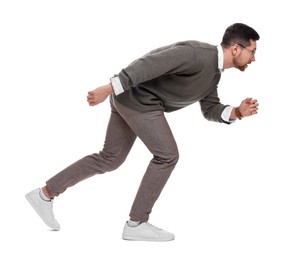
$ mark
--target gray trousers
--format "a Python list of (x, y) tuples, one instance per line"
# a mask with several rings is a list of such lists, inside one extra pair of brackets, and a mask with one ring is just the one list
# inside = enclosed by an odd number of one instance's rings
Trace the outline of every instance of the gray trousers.
[(90, 177), (117, 169), (125, 160), (137, 137), (139, 137), (149, 150), (153, 156), (143, 177), (134, 201), (129, 215), (132, 220), (141, 221), (147, 221), (154, 205), (167, 181), (177, 162), (179, 157), (178, 150), (175, 140), (163, 112), (164, 111), (140, 112), (130, 109), (118, 103), (112, 96), (110, 99), (111, 107), (111, 114), (107, 129), (103, 150), (97, 153), (84, 157), (57, 174), (46, 182), (47, 188), (52, 195), (57, 196), (62, 193), (68, 188), (85, 179)]

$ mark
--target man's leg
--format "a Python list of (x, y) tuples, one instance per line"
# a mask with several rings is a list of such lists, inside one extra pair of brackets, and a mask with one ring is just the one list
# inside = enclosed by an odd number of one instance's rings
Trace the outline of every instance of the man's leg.
[(96, 174), (99, 174), (114, 170), (122, 164), (126, 158), (136, 138), (136, 136), (116, 110), (114, 106), (112, 106), (112, 111), (108, 126), (103, 150), (101, 152), (90, 155), (83, 158), (68, 167), (47, 181), (46, 186), (41, 189), (36, 189), (27, 194), (26, 197), (29, 202), (45, 223), (54, 230), (60, 230), (60, 225), (56, 220), (53, 213), (53, 197), (57, 196), (66, 190), (67, 188), (72, 186), (79, 182)]
[(95, 175), (115, 170), (123, 163), (131, 149), (133, 144), (136, 139), (136, 136), (121, 116), (117, 112), (113, 106), (112, 111), (108, 126), (103, 150), (101, 152), (86, 156), (68, 167), (50, 179), (46, 182), (47, 188), (50, 194), (57, 196), (63, 192), (68, 188), (83, 180)]
[[(153, 155), (153, 158), (150, 163), (142, 180), (131, 209), (130, 214), (131, 220), (139, 222), (147, 223), (150, 214), (154, 205), (165, 185), (179, 158), (178, 149), (174, 138), (163, 112), (161, 111), (155, 111), (143, 113), (131, 110), (127, 108), (115, 101), (116, 108), (125, 119), (127, 123), (135, 133), (144, 143)], [(140, 234), (140, 231), (135, 238), (136, 233), (135, 229), (131, 229), (126, 226), (123, 235), (124, 239), (164, 241), (171, 240), (174, 238), (173, 234), (164, 231), (163, 233), (150, 224), (150, 226), (141, 227), (146, 229), (146, 234)], [(148, 229), (151, 230), (147, 236)]]
[(177, 146), (166, 120), (162, 112), (157, 113), (151, 113), (150, 117), (145, 119), (146, 123), (138, 135), (153, 155), (153, 158), (149, 164), (140, 185), (130, 212), (130, 216), (132, 220), (147, 221), (154, 205), (160, 195), (178, 160), (179, 156)]

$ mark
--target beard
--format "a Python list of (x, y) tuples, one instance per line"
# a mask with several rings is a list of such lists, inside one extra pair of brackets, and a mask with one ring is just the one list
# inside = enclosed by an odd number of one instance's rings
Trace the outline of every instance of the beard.
[(249, 66), (245, 63), (244, 65), (241, 60), (241, 58), (240, 60), (238, 56), (237, 58), (235, 58), (233, 59), (233, 63), (234, 67), (240, 70), (241, 71), (245, 71), (245, 69)]

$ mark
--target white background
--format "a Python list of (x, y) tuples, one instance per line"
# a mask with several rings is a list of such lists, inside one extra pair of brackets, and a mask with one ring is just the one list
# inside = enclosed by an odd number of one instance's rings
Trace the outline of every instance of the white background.
[[(0, 105), (1, 120), (0, 137), (1, 246), (0, 259), (184, 259), (215, 259), (219, 260), (282, 259), (281, 161), (281, 89), (281, 12), (277, 1), (207, 1), (167, 0), (158, 1), (112, 0), (94, 1), (28, 0), (24, 1), (2, 0), (0, 6)], [(243, 22), (257, 30), (261, 37), (257, 44), (256, 60), (244, 73), (231, 69), (224, 72), (219, 87), (219, 94), (223, 104), (237, 105), (246, 97), (258, 98), (260, 105), (259, 114), (228, 126), (207, 121), (202, 117), (198, 103), (167, 116), (179, 146), (180, 160), (151, 214), (150, 222), (176, 234), (175, 241), (164, 243), (128, 242), (121, 239), (122, 230), (141, 179), (151, 156), (142, 143), (137, 141), (125, 163), (116, 171), (86, 180), (69, 189), (55, 200), (54, 209), (61, 226), (61, 232), (51, 232), (26, 202), (24, 195), (32, 189), (43, 186), (46, 180), (73, 162), (90, 153), (98, 152), (102, 147), (110, 110), (108, 101), (96, 107), (89, 107), (86, 101), (87, 91), (109, 82), (109, 78), (135, 59), (154, 48), (182, 40), (198, 40), (219, 44), (226, 27), (235, 22)]]

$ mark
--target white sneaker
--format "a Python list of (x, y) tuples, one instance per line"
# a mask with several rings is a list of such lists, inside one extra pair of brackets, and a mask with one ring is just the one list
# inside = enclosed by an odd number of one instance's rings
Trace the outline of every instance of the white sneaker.
[(124, 240), (143, 241), (169, 241), (174, 240), (174, 234), (171, 233), (161, 229), (147, 222), (143, 222), (137, 226), (135, 227), (130, 227), (126, 221), (123, 231), (122, 237)]
[(53, 200), (47, 201), (43, 200), (40, 195), (40, 188), (38, 188), (26, 194), (25, 196), (28, 201), (41, 218), (48, 226), (54, 230), (60, 230), (60, 226), (56, 219), (55, 219), (53, 211)]

